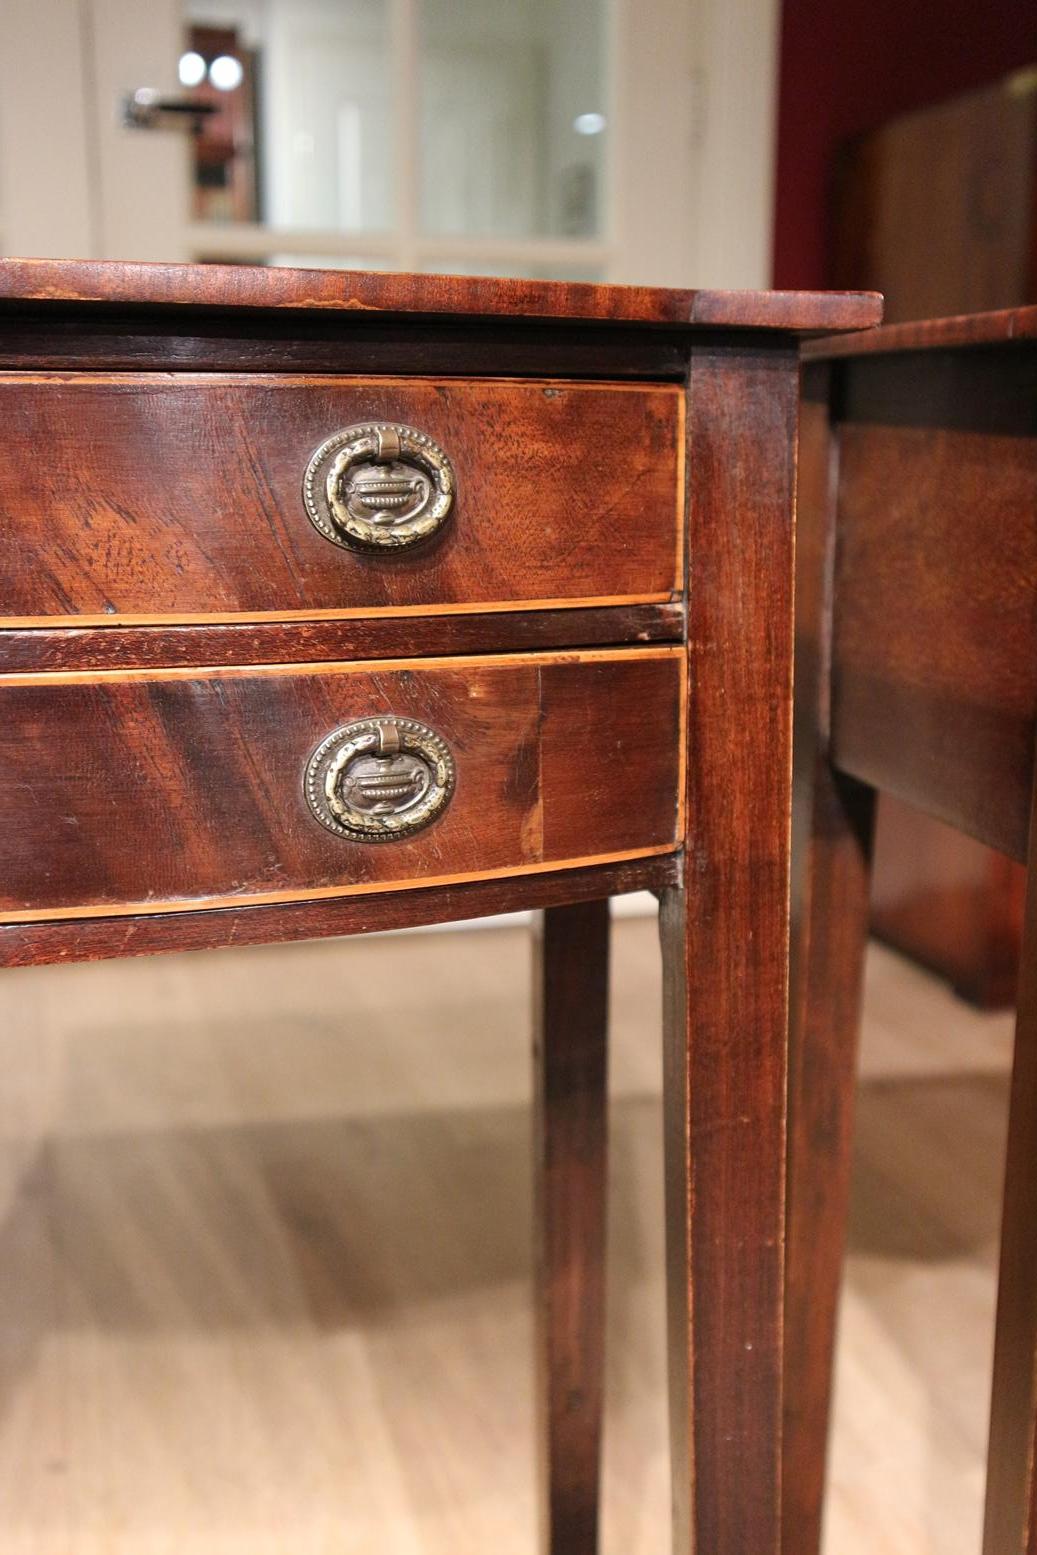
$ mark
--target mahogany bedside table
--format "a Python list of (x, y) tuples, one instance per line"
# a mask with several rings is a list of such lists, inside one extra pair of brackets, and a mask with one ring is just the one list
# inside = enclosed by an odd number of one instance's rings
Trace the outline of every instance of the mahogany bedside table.
[(595, 1548), (600, 1427), (607, 899), (644, 887), (661, 895), (665, 975), (668, 1280), (676, 1549), (723, 1555), (776, 1555), (779, 1551), (793, 539), (799, 336), (877, 323), (874, 295), (737, 294), (391, 275), (7, 260), (0, 264), (0, 499), (4, 544), (0, 632), (0, 963), (16, 965), (352, 933), (525, 908), (544, 908), (538, 991), (539, 1366), (545, 1551), (586, 1555)]

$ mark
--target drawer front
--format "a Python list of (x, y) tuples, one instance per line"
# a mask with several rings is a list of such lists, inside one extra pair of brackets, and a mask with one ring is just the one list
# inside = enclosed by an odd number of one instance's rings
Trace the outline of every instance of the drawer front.
[(0, 680), (0, 922), (292, 900), (481, 877), (668, 851), (680, 842), (683, 652), (669, 648), (376, 663), (12, 677)]
[(679, 586), (683, 398), (676, 386), (144, 374), (104, 377), (0, 374), (0, 495), (5, 561), (0, 589), (0, 621), (73, 618), (80, 624), (130, 620), (192, 621), (529, 603), (668, 599)]

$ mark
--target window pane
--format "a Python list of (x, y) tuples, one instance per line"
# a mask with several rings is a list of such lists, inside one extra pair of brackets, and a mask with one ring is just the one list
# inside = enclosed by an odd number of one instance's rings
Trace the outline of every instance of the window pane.
[(420, 218), (423, 232), (432, 235), (597, 237), (603, 230), (602, 192), (607, 138), (605, 115), (606, 45), (605, 0), (423, 0), (420, 51)]
[(489, 276), (493, 277), (591, 282), (600, 282), (606, 279), (601, 265), (567, 263), (555, 264), (544, 262), (490, 260), (486, 261), (448, 257), (420, 263), (422, 273), (440, 273), (464, 276)]
[(187, 0), (185, 47), (180, 73), (187, 90), (213, 107), (195, 144), (195, 219), (262, 221), (281, 228), (381, 231), (395, 222), (388, 0)]

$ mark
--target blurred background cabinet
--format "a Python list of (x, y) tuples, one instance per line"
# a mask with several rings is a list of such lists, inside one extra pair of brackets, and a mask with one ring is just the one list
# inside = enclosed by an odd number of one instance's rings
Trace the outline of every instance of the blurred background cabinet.
[[(877, 288), (886, 295), (886, 321), (895, 322), (1014, 306), (1037, 301), (1037, 69), (926, 109), (901, 115), (847, 145), (835, 182), (832, 284)], [(960, 993), (983, 1006), (1014, 1003), (1022, 920), (1023, 874), (1021, 867), (894, 798), (883, 796), (878, 812), (873, 883), (873, 930), (878, 936), (946, 976)]]

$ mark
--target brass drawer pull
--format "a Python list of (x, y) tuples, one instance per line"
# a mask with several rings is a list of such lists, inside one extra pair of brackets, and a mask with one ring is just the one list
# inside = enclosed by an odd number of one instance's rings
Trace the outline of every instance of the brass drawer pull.
[(307, 801), (315, 817), (332, 832), (356, 841), (381, 842), (406, 837), (426, 827), (444, 811), (454, 792), (456, 773), (454, 761), (445, 741), (429, 727), (413, 719), (387, 716), (359, 720), (336, 729), (321, 742), (308, 761), (304, 784)]
[(427, 435), (411, 427), (393, 423), (355, 424), (329, 437), (311, 456), (304, 478), (304, 500), (309, 517), (319, 532), (334, 543), (358, 549), (398, 549), (415, 545), (431, 537), (442, 527), (452, 507), (456, 486), (453, 468), (445, 452)]

